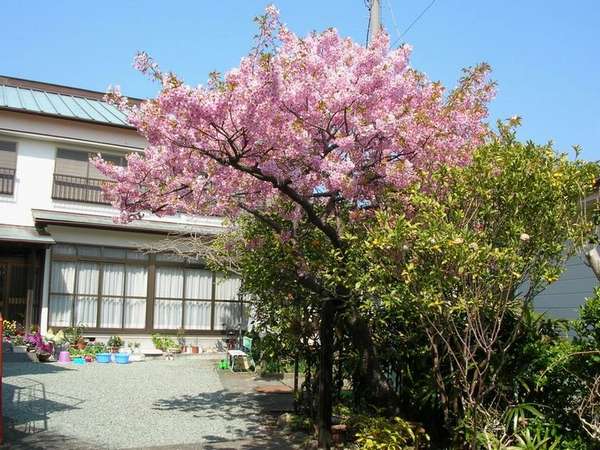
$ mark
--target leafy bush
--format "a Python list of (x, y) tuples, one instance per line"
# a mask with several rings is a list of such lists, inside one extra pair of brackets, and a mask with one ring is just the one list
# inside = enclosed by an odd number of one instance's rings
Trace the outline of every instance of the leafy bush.
[(177, 348), (177, 342), (173, 338), (156, 333), (152, 335), (152, 341), (155, 347), (160, 350), (164, 352), (171, 348)]
[(123, 340), (121, 337), (117, 336), (111, 336), (107, 342), (107, 346), (110, 347), (115, 348), (119, 348), (123, 346)]
[(597, 349), (600, 348), (600, 286), (594, 290), (594, 295), (586, 300), (586, 302), (580, 307), (579, 316), (579, 320), (574, 322), (574, 327), (577, 333), (579, 341), (584, 342)]
[(82, 325), (78, 325), (66, 328), (64, 331), (64, 338), (67, 343), (71, 345), (75, 345), (82, 340), (84, 328)]
[(399, 417), (395, 417), (391, 419), (384, 417), (376, 417), (360, 416), (354, 419), (355, 425), (358, 430), (356, 434), (356, 443), (360, 449), (369, 450), (387, 450), (412, 449), (426, 448), (429, 438), (427, 434), (420, 428), (415, 427)]

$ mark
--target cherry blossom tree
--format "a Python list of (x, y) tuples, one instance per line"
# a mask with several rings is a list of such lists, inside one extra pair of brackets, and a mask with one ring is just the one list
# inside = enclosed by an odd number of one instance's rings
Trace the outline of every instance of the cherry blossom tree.
[(108, 97), (128, 114), (129, 121), (149, 142), (144, 152), (129, 155), (127, 167), (117, 167), (98, 158), (96, 167), (118, 183), (106, 187), (106, 194), (121, 211), (121, 222), (138, 219), (148, 212), (161, 216), (177, 214), (225, 216), (233, 221), (246, 213), (270, 226), (275, 234), (293, 250), (297, 256), (296, 276), (298, 283), (321, 297), (320, 440), (327, 444), (330, 426), (333, 331), (336, 315), (352, 296), (352, 290), (341, 282), (331, 285), (306, 269), (295, 226), (302, 220), (318, 231), (333, 249), (341, 266), (350, 243), (344, 238), (343, 223), (357, 223), (379, 205), (383, 194), (389, 190), (400, 191), (442, 164), (468, 165), (474, 148), (484, 141), (488, 131), (484, 121), (494, 86), (487, 79), (488, 68), (485, 64), (466, 70), (457, 87), (450, 92), (409, 66), (410, 47), (390, 48), (388, 35), (380, 32), (367, 49), (331, 29), (299, 38), (280, 22), (277, 9), (271, 6), (257, 20), (259, 27), (254, 50), (226, 75), (212, 74), (206, 86), (188, 86), (173, 73), (165, 73), (145, 52), (137, 55), (134, 66), (162, 84), (158, 96), (133, 107), (116, 89)]

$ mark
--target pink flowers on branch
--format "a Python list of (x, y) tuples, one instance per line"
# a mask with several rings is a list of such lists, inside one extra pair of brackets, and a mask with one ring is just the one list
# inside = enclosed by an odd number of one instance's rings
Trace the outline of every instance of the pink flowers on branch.
[(334, 230), (328, 224), (336, 208), (324, 207), (343, 202), (347, 208), (359, 210), (366, 205), (375, 206), (385, 189), (403, 189), (419, 175), (442, 163), (463, 165), (469, 162), (473, 150), (486, 135), (487, 103), (493, 94), (492, 84), (485, 79), (489, 68), (484, 64), (468, 70), (456, 89), (448, 94), (439, 83), (432, 82), (409, 66), (410, 47), (390, 49), (388, 36), (381, 32), (369, 48), (365, 48), (331, 29), (300, 38), (281, 25), (275, 7), (268, 7), (265, 16), (258, 19), (259, 33), (255, 50), (222, 78), (214, 74), (206, 86), (190, 87), (172, 73), (162, 73), (156, 63), (143, 52), (138, 55), (134, 66), (162, 83), (161, 94), (137, 107), (125, 107), (117, 92), (111, 98), (127, 110), (130, 122), (149, 140), (145, 153), (130, 155), (127, 168), (118, 168), (99, 160), (96, 165), (106, 174), (118, 182), (106, 192), (122, 212), (123, 221), (139, 218), (145, 211), (167, 216), (176, 213), (222, 215), (233, 218), (242, 213), (262, 214), (273, 211), (292, 220), (305, 217), (333, 239)]

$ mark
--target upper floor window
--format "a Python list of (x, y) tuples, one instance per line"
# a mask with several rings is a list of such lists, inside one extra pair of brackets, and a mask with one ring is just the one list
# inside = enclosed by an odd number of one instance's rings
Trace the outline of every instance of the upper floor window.
[(14, 184), (17, 158), (16, 147), (16, 143), (14, 142), (0, 141), (0, 194), (7, 194), (12, 195), (14, 191)]
[[(96, 154), (88, 152), (66, 149), (58, 149), (56, 157), (52, 198), (56, 199), (95, 203), (109, 204), (103, 197), (101, 188), (103, 183), (107, 182), (107, 178), (90, 162), (90, 158)], [(116, 165), (125, 165), (126, 161), (124, 155), (117, 155), (103, 154), (104, 159), (111, 162)]]

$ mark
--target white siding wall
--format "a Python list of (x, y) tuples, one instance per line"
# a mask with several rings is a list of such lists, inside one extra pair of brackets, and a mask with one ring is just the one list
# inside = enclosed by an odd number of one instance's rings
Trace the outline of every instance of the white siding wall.
[[(34, 225), (31, 209), (54, 210), (115, 217), (119, 213), (109, 206), (51, 200), (55, 158), (57, 147), (89, 151), (93, 153), (106, 151), (113, 145), (112, 151), (121, 146), (135, 146), (142, 149), (145, 141), (135, 131), (112, 127), (81, 123), (65, 120), (41, 117), (33, 115), (0, 111), (0, 140), (17, 142), (17, 158), (14, 195), (0, 195), (0, 224), (30, 226)], [(145, 217), (150, 220), (173, 222), (194, 225), (221, 226), (221, 219), (213, 217), (191, 217), (179, 215), (165, 218)], [(28, 137), (18, 134), (20, 132), (39, 133), (39, 137)], [(85, 144), (71, 142), (67, 139), (85, 140)]]
[(598, 281), (590, 268), (585, 265), (579, 256), (574, 256), (567, 261), (566, 268), (559, 280), (547, 287), (541, 294), (536, 297), (535, 302), (536, 309), (541, 312), (545, 312), (549, 315), (556, 318), (574, 319), (578, 317), (578, 310), (580, 305), (583, 304), (586, 298), (592, 295), (594, 288), (598, 285)]

